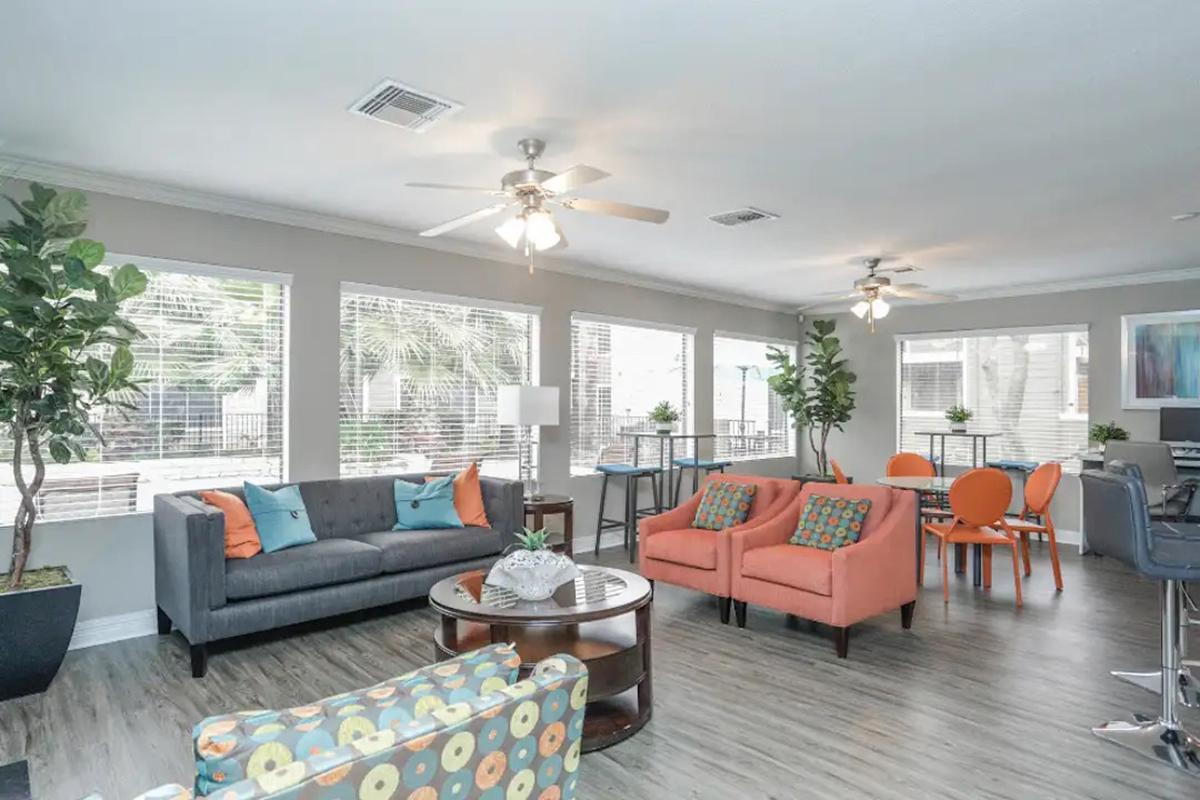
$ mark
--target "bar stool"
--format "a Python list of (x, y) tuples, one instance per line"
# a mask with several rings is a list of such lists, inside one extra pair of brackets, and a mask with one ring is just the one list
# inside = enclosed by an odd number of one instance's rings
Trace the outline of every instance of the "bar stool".
[[(619, 527), (624, 529), (624, 546), (629, 552), (630, 563), (636, 561), (637, 531), (637, 520), (641, 517), (661, 513), (663, 509), (659, 480), (662, 468), (657, 466), (637, 466), (621, 463), (599, 464), (594, 469), (603, 475), (594, 553), (598, 557), (601, 533), (605, 530)], [(609, 477), (623, 477), (625, 481), (625, 507), (622, 519), (604, 517), (607, 488)], [(637, 508), (638, 480), (649, 477), (654, 499), (654, 506), (647, 508)]]
[[(986, 466), (1007, 472), (1017, 472), (1020, 476), (1020, 490), (1014, 493), (1014, 497), (1023, 498), (1025, 486), (1030, 475), (1039, 466), (1038, 462), (1022, 460), (1006, 460), (1002, 459), (987, 462)], [(1038, 523), (1042, 522), (1040, 515), (1036, 515)], [(1043, 540), (1043, 535), (1039, 534), (1039, 540)]]
[[(1182, 660), (1182, 637), (1189, 622), (1183, 582), (1200, 580), (1200, 525), (1151, 523), (1144, 485), (1132, 475), (1087, 470), (1080, 477), (1083, 493), (1084, 524), (1092, 550), (1127, 565), (1143, 577), (1159, 582), (1161, 605), (1161, 650), (1159, 671), (1143, 675), (1156, 677), (1161, 706), (1157, 717), (1135, 713), (1133, 722), (1109, 722), (1092, 729), (1095, 735), (1200, 778), (1200, 740), (1184, 729), (1178, 716), (1178, 706), (1194, 698), (1192, 677)], [(1129, 673), (1114, 673), (1117, 677), (1128, 680)]]
[(705, 476), (717, 470), (723, 474), (726, 468), (732, 466), (733, 461), (725, 460), (708, 460), (695, 457), (681, 457), (674, 459), (673, 464), (678, 468), (678, 472), (673, 492), (673, 496), (669, 498), (669, 505), (673, 507), (678, 505), (684, 470), (691, 469), (693, 473), (692, 490), (694, 494), (699, 488), (699, 472), (704, 469)]

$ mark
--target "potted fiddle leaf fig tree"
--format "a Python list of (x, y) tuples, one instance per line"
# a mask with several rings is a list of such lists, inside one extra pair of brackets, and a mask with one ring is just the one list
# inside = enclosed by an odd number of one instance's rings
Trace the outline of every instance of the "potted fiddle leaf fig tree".
[(768, 379), (768, 385), (779, 396), (795, 427), (806, 429), (807, 438), (816, 463), (816, 480), (830, 476), (827, 440), (833, 430), (843, 431), (844, 424), (850, 421), (855, 405), (854, 385), (858, 376), (849, 368), (836, 332), (835, 320), (813, 320), (813, 329), (806, 334), (807, 352), (803, 363), (793, 363), (790, 353), (778, 347), (770, 347), (766, 358), (775, 366), (775, 372)]
[(91, 414), (102, 407), (133, 408), (128, 399), (137, 392), (130, 344), (140, 335), (135, 326), (120, 315), (120, 303), (145, 291), (146, 276), (131, 264), (110, 270), (102, 266), (105, 250), (100, 243), (80, 237), (86, 228), (87, 206), (84, 195), (30, 184), (30, 200), (9, 199), (18, 216), (0, 225), (0, 429), (20, 499), (13, 524), (11, 557), (7, 573), (0, 575), (0, 700), (46, 690), (58, 670), (74, 630), (81, 591), (65, 567), (29, 568), (35, 526), (48, 460), (60, 464), (87, 459), (87, 444), (101, 438), (90, 422)]

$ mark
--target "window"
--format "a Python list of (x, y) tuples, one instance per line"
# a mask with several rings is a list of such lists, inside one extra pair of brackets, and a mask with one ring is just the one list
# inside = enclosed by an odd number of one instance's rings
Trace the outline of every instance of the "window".
[[(621, 436), (622, 432), (651, 431), (655, 428), (648, 415), (653, 406), (665, 399), (682, 414), (675, 430), (691, 433), (693, 421), (693, 331), (686, 329), (654, 326), (575, 313), (571, 322), (571, 474), (591, 474), (598, 463), (631, 462), (633, 458), (632, 441)], [(657, 463), (658, 447), (652, 442), (643, 442), (639, 458)], [(690, 445), (676, 444), (676, 456), (689, 455)]]
[(714, 447), (714, 457), (737, 460), (789, 456), (795, 456), (795, 435), (780, 398), (768, 387), (767, 378), (776, 371), (767, 358), (768, 349), (773, 346), (783, 349), (795, 360), (797, 346), (793, 343), (777, 343), (717, 334), (713, 341), (713, 416), (713, 433), (717, 436)]
[[(1069, 461), (1087, 447), (1087, 375), (1088, 343), (1086, 329), (1037, 328), (898, 338), (899, 378), (898, 448), (923, 453), (929, 449), (929, 437), (919, 435), (920, 431), (945, 430), (944, 410), (954, 404), (963, 404), (975, 414), (969, 424), (971, 430), (1001, 434), (988, 442), (988, 460), (1001, 458), (1038, 461)], [(970, 440), (946, 439), (946, 458), (950, 464), (970, 464), (972, 459)]]
[[(284, 476), (286, 324), (287, 286), (279, 280), (262, 280), (263, 274), (227, 271), (199, 274), (152, 268), (148, 260), (143, 268), (149, 278), (146, 292), (123, 305), (123, 312), (146, 336), (133, 344), (136, 377), (144, 381), (144, 394), (132, 398), (137, 410), (100, 409), (90, 420), (102, 439), (90, 435), (83, 443), (88, 460), (61, 465), (51, 463), (36, 502), (42, 519), (55, 520), (102, 516), (152, 510), (154, 495), (184, 489), (239, 484), (244, 480), (279, 482)], [(0, 476), (0, 519), (12, 519), (20, 500), (11, 475)], [(11, 439), (5, 435), (5, 444), (11, 453)]]
[[(454, 470), (475, 460), (484, 474), (516, 478), (522, 434), (513, 427), (497, 424), (497, 386), (536, 383), (538, 310), (347, 284), (341, 294), (340, 375), (340, 474), (355, 475)], [(530, 465), (537, 447), (523, 456)]]

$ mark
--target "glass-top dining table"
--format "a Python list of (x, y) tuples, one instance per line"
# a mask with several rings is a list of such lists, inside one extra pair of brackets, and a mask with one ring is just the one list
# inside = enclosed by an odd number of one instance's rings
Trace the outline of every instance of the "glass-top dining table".
[(692, 442), (692, 456), (697, 457), (699, 440), (714, 440), (717, 435), (710, 433), (662, 433), (650, 431), (630, 431), (620, 433), (620, 437), (633, 440), (633, 466), (639, 466), (640, 444), (643, 439), (658, 440), (659, 450), (659, 466), (663, 469), (662, 477), (663, 483), (661, 497), (667, 498), (667, 506), (673, 509), (678, 503), (674, 478), (676, 441)]
[[(947, 497), (955, 478), (940, 476), (934, 477), (912, 476), (889, 476), (876, 479), (876, 483), (894, 488), (910, 490), (917, 492), (916, 537), (916, 546), (919, 571), (920, 547), (923, 532), (923, 522), (921, 514), (921, 495), (930, 495), (940, 498)], [(982, 585), (982, 545), (975, 544), (973, 548), (973, 582), (976, 587)], [(966, 545), (959, 545), (954, 548), (955, 573), (965, 572), (964, 556)]]

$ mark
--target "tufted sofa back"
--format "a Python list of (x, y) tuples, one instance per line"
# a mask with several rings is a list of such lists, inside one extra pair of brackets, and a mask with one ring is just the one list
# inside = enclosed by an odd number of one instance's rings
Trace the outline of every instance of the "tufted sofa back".
[[(415, 483), (424, 483), (425, 473), (404, 474), (330, 479), (298, 482), (314, 534), (320, 539), (352, 537), (367, 533), (391, 530), (396, 523), (393, 482), (400, 479)], [(513, 531), (519, 530), (523, 520), (517, 516), (523, 512), (521, 485), (515, 481), (481, 477), (480, 484), (487, 516), (493, 528), (510, 538)], [(244, 499), (242, 486), (220, 489)], [(199, 490), (177, 493), (199, 499)], [(267, 489), (273, 490), (288, 484), (264, 484)]]

